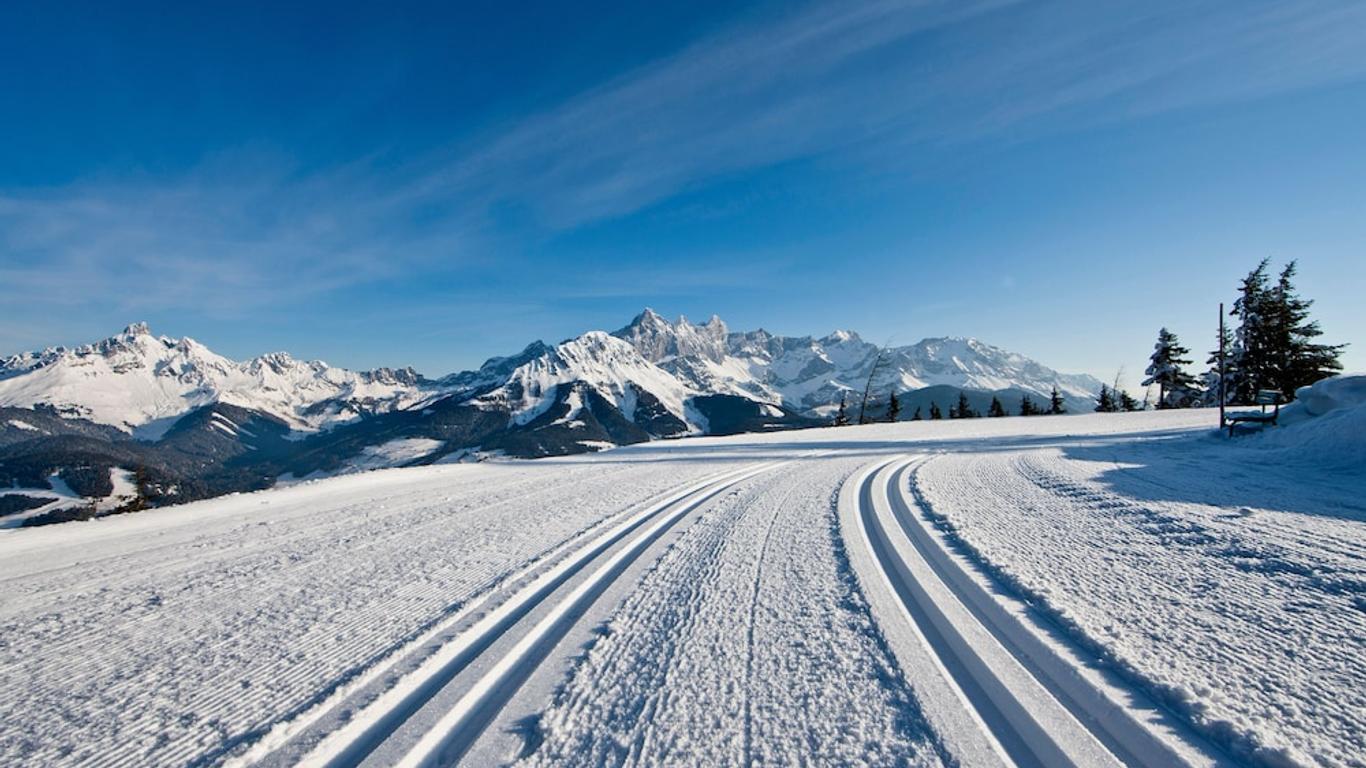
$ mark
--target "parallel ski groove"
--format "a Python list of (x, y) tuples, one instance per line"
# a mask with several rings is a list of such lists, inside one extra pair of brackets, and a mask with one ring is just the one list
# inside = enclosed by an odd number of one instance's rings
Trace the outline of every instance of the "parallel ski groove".
[(904, 617), (913, 622), (966, 702), (980, 715), (979, 721), (990, 730), (1011, 761), (1018, 764), (1079, 765), (1118, 763), (1146, 768), (1186, 763), (1193, 759), (1204, 764), (1222, 765), (1226, 761), (1216, 750), (1165, 724), (1160, 736), (1137, 713), (1162, 720), (1139, 694), (1123, 702), (1079, 672), (1077, 657), (1061, 655), (983, 588), (941, 544), (913, 510), (919, 502), (902, 487), (924, 459), (911, 458), (883, 463), (857, 477), (856, 518), (873, 558), (905, 607)]
[[(662, 533), (666, 523), (672, 523), (722, 490), (777, 465), (770, 462), (720, 473), (649, 504), (573, 552), (486, 614), (472, 627), (448, 641), (407, 678), (374, 701), (347, 726), (329, 735), (299, 762), (302, 766), (355, 766), (398, 729), (458, 673), (572, 577), (600, 558), (605, 551), (625, 540), (629, 542), (621, 552), (637, 554), (639, 549)], [(662, 522), (640, 533), (651, 521), (664, 514)], [(578, 590), (561, 604), (584, 597)], [(601, 569), (587, 582), (593, 582), (601, 576)], [(498, 692), (510, 696), (515, 689)], [(560, 615), (558, 605), (551, 615)], [(444, 738), (431, 736), (444, 744)]]

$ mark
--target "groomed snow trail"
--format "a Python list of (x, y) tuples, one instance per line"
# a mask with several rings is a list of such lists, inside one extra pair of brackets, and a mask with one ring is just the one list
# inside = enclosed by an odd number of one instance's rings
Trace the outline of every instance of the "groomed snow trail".
[(916, 472), (911, 485), (938, 524), (966, 556), (1037, 608), (1121, 676), (1241, 762), (1261, 766), (1366, 766), (1366, 496), (1333, 488), (1347, 484), (1347, 476), (1310, 467), (1212, 462), (1198, 444), (1090, 444), (1079, 441), (1063, 448), (941, 454)]
[[(424, 664), (370, 705), (353, 714), (350, 723), (327, 738), (299, 761), (303, 765), (334, 766), (357, 765), (379, 749), (381, 763), (411, 766), (444, 765), (457, 762), (481, 734), (491, 718), (516, 694), (519, 686), (588, 605), (611, 583), (627, 564), (672, 525), (726, 489), (774, 467), (774, 463), (763, 463), (720, 474), (646, 505), (556, 563), (440, 647)], [(488, 650), (487, 669), (466, 681), (457, 674), (477, 661)], [(544, 615), (532, 615), (533, 609), (543, 602), (548, 603)], [(516, 639), (510, 648), (498, 647), (499, 638)], [(435, 713), (423, 713), (422, 707), (435, 699)], [(575, 584), (569, 581), (591, 567), (593, 571)], [(457, 690), (441, 690), (454, 681)], [(442, 704), (441, 695), (454, 703)]]
[(0, 571), (0, 764), (184, 765), (218, 763), (270, 738), (285, 738), (364, 682), (373, 667), (402, 651), (474, 601), (619, 516), (694, 480), (741, 465), (730, 460), (679, 463), (666, 473), (633, 463), (445, 467), (362, 476), (113, 519), (10, 534)]
[(0, 765), (182, 766), (607, 764), (1024, 765), (1366, 766), (1366, 472), (1296, 445), (1288, 428), (1274, 451), (1216, 436), (1210, 412), (1175, 412), (894, 424), (669, 441), (564, 459), (388, 470), (85, 523), (0, 531)]
[(1174, 765), (1221, 765), (1227, 762), (1217, 750), (1193, 735), (1140, 695), (1123, 688), (1114, 676), (1092, 667), (1086, 658), (1022, 604), (951, 553), (935, 535), (916, 502), (902, 490), (908, 477), (926, 457), (884, 460), (859, 472), (841, 489), (841, 526), (855, 550), (854, 563), (888, 633), (904, 637), (898, 644), (904, 668), (938, 673), (936, 681), (915, 676), (926, 697), (936, 700), (947, 738), (958, 753), (973, 756), (972, 762), (1002, 762), (1025, 766), (1083, 766), (1126, 765), (1153, 768)]
[(606, 617), (599, 634), (537, 721), (538, 748), (523, 758), (525, 766), (586, 765), (940, 765), (943, 754), (878, 633), (838, 553), (832, 497), (835, 488), (862, 459), (798, 459), (709, 508), (641, 577), (619, 609)]

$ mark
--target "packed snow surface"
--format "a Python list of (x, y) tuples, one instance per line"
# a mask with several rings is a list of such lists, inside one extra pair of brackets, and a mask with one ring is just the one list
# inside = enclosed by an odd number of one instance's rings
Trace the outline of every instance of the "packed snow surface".
[[(573, 458), (381, 470), (147, 512), (0, 534), (0, 765), (425, 764), (792, 764), (891, 765), (1122, 764), (1146, 738), (1189, 764), (1366, 766), (1366, 470), (1295, 453), (1345, 425), (1340, 406), (1252, 436), (1224, 437), (1211, 410), (926, 422), (658, 442)], [(429, 447), (389, 445), (391, 458)], [(1335, 437), (1348, 447), (1364, 439), (1360, 431)], [(850, 522), (887, 523), (861, 533)], [(935, 616), (963, 617), (934, 630)]]

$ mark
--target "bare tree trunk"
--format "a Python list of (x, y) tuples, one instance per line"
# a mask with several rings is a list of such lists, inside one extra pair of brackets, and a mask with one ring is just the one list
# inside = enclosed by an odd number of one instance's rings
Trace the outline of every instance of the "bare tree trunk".
[(860, 425), (868, 423), (866, 416), (866, 409), (875, 378), (880, 369), (884, 366), (886, 361), (887, 346), (880, 348), (868, 375), (862, 397), (858, 422)]

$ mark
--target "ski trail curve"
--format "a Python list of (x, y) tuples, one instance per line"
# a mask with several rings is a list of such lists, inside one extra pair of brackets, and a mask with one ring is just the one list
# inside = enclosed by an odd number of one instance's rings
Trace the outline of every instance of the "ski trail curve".
[[(296, 763), (303, 766), (352, 766), (361, 764), (384, 742), (409, 725), (409, 721), (461, 673), (477, 661), (488, 668), (432, 726), (424, 721), (421, 736), (407, 749), (399, 765), (446, 765), (458, 762), (486, 726), (588, 605), (615, 579), (628, 564), (675, 523), (723, 491), (784, 462), (765, 462), (719, 473), (640, 507), (539, 574), (496, 606), (476, 605), (462, 615), (469, 617), (487, 609), (480, 619), (447, 641), (404, 678), (353, 715), (344, 726), (327, 735)], [(487, 652), (503, 639), (517, 637), (516, 644), (497, 659), (486, 659)], [(569, 584), (595, 565), (599, 566), (566, 593)], [(529, 614), (539, 610), (544, 615), (531, 627)]]
[(1084, 656), (1036, 623), (1026, 605), (979, 579), (945, 547), (918, 512), (918, 501), (904, 490), (907, 477), (928, 459), (922, 456), (886, 460), (859, 471), (842, 487), (839, 504), (841, 531), (857, 556), (850, 558), (889, 639), (927, 705), (926, 709), (937, 713), (946, 744), (967, 764), (988, 763), (1029, 766), (1128, 766), (1225, 765), (1227, 760), (1137, 693), (1123, 688), (1087, 663)]

